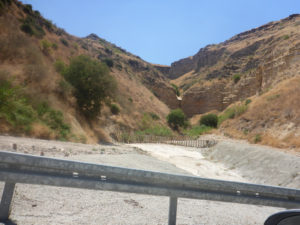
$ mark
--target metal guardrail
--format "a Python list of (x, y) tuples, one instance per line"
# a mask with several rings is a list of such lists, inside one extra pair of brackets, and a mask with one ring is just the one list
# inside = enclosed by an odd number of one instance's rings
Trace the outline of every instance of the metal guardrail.
[(114, 191), (153, 195), (170, 197), (169, 216), (169, 224), (176, 224), (177, 200), (179, 198), (202, 199), (207, 200), (238, 203), (270, 206), (288, 208), (300, 208), (300, 190), (277, 187), (218, 180), (199, 178), (200, 177), (178, 175), (108, 166), (65, 160), (7, 152), (0, 152), (0, 181), (4, 181), (5, 184), (0, 205), (0, 221), (8, 220), (10, 207), (12, 200), (14, 189), (16, 183), (23, 183), (89, 189)]

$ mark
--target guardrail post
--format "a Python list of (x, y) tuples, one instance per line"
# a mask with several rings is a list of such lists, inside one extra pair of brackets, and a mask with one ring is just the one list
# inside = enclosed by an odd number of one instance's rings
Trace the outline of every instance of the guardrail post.
[(14, 192), (15, 184), (16, 183), (12, 183), (6, 182), (3, 191), (0, 206), (0, 223), (1, 221), (5, 221), (8, 219), (10, 211), (10, 208)]
[(170, 197), (169, 204), (169, 218), (168, 225), (176, 225), (176, 221), (177, 207), (177, 199), (178, 201), (177, 197)]

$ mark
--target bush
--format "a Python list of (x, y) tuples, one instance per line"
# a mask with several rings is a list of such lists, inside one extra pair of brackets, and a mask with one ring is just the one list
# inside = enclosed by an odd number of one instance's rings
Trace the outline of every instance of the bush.
[(66, 79), (74, 88), (75, 96), (77, 100), (77, 104), (82, 112), (87, 118), (92, 119), (99, 115), (101, 106), (105, 99), (113, 97), (116, 89), (116, 82), (113, 77), (109, 75), (109, 71), (108, 67), (104, 64), (94, 60), (87, 56), (82, 55), (72, 59), (70, 64), (64, 73)]
[[(33, 124), (37, 122), (47, 125), (50, 129), (56, 133), (58, 138), (65, 140), (68, 136), (70, 132), (70, 128), (68, 124), (64, 123), (63, 116), (62, 112), (55, 110), (51, 109), (46, 102), (40, 103), (35, 103), (34, 99), (28, 97), (22, 92), (22, 88), (17, 86), (13, 86), (11, 82), (7, 80), (0, 77), (0, 117), (6, 120), (16, 131), (21, 132), (27, 132), (31, 131)], [(0, 76), (3, 75), (1, 72)]]
[(57, 72), (63, 75), (66, 69), (66, 66), (62, 60), (58, 59), (54, 64), (54, 65), (56, 72)]
[(282, 39), (285, 40), (289, 39), (289, 35), (286, 35), (282, 36)]
[(114, 64), (112, 59), (106, 59), (103, 61), (108, 67), (112, 68)]
[(245, 104), (246, 105), (250, 104), (252, 101), (251, 99), (246, 99)]
[(52, 46), (51, 47), (55, 50), (59, 49), (58, 48), (58, 45), (56, 43), (52, 43)]
[(232, 119), (241, 115), (247, 110), (248, 105), (244, 104), (238, 104), (226, 109), (218, 118), (218, 123), (219, 125), (224, 121), (228, 119)]
[(10, 81), (4, 80), (0, 78), (0, 118), (3, 118), (11, 125), (21, 131), (25, 131), (27, 132), (31, 130), (31, 126), (35, 119), (35, 114), (33, 109), (26, 99), (20, 94), (21, 88), (19, 87), (13, 87)]
[(213, 128), (211, 127), (210, 127), (203, 125), (198, 126), (200, 125), (196, 126), (195, 126), (188, 130), (185, 130), (184, 133), (189, 136), (197, 136), (202, 135), (202, 134), (207, 132), (211, 130)]
[(70, 132), (70, 128), (68, 124), (64, 123), (63, 115), (61, 111), (54, 110), (50, 108), (48, 104), (45, 102), (41, 102), (43, 103), (38, 104), (36, 108), (36, 110), (41, 121), (47, 125), (51, 130), (59, 132), (58, 133), (58, 135), (59, 139), (64, 140), (66, 140), (67, 139)]
[(22, 20), (23, 23), (22, 24), (20, 27), (21, 30), (31, 36), (33, 35), (40, 39), (41, 38), (45, 35), (45, 33), (41, 25), (40, 20), (41, 19), (31, 16), (28, 15), (25, 19)]
[(167, 121), (170, 126), (171, 127), (176, 130), (178, 130), (179, 127), (183, 127), (185, 124), (185, 119), (186, 121), (185, 115), (181, 109), (177, 109), (173, 110), (169, 113), (167, 117)]
[(141, 135), (147, 135), (164, 136), (172, 136), (172, 131), (167, 127), (160, 125), (156, 125), (150, 128), (144, 129), (146, 130), (136, 132), (136, 134)]
[(68, 41), (63, 38), (60, 38), (61, 43), (67, 47), (69, 46), (69, 45)]
[(209, 114), (202, 116), (199, 122), (201, 124), (199, 125), (204, 125), (208, 127), (212, 127), (216, 128), (218, 125), (218, 116), (215, 114)]
[(110, 107), (111, 113), (115, 115), (119, 114), (120, 110), (120, 108), (115, 104), (111, 104)]
[(173, 88), (176, 94), (176, 96), (180, 96), (180, 92), (178, 86), (174, 85), (176, 84), (171, 84), (171, 85)]
[(254, 143), (262, 142), (261, 141), (262, 139), (260, 134), (256, 134), (254, 138)]
[(149, 114), (153, 120), (159, 120), (160, 118), (158, 115), (152, 112), (149, 113)]
[(23, 23), (20, 27), (21, 30), (26, 33), (30, 35), (30, 36), (34, 35), (34, 32), (32, 28), (29, 24)]
[(49, 55), (50, 53), (51, 48), (50, 50), (51, 46), (52, 48), (52, 43), (46, 40), (41, 40), (40, 44), (42, 52), (46, 55)]
[(241, 78), (240, 74), (236, 74), (234, 75), (233, 76), (233, 80), (235, 84), (238, 83)]
[(28, 4), (25, 4), (23, 10), (25, 13), (30, 14), (33, 12), (32, 9), (32, 5)]

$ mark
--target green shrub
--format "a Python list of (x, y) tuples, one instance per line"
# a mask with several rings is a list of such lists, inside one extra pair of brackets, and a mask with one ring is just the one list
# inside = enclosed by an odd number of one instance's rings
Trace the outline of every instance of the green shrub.
[(33, 12), (32, 9), (32, 5), (28, 4), (25, 4), (23, 8), (23, 11), (28, 14), (31, 14)]
[(30, 131), (32, 123), (35, 121), (35, 114), (33, 109), (26, 99), (21, 94), (21, 87), (13, 87), (10, 81), (0, 78), (0, 118), (3, 118), (14, 127), (22, 131)]
[(51, 46), (52, 48), (52, 43), (46, 40), (41, 40), (40, 43), (41, 48), (42, 52), (46, 55), (49, 55), (50, 53), (51, 48), (50, 50)]
[(41, 25), (39, 18), (36, 18), (32, 16), (27, 16), (23, 21), (22, 19), (22, 23), (20, 27), (21, 30), (31, 36), (33, 35), (40, 39), (41, 38), (45, 35), (45, 33)]
[(262, 142), (261, 141), (262, 139), (260, 134), (256, 134), (254, 138), (254, 143)]
[(55, 50), (59, 49), (58, 48), (58, 45), (56, 43), (52, 43), (52, 46), (51, 47)]
[(216, 128), (218, 125), (218, 116), (215, 114), (206, 114), (208, 115), (203, 115), (200, 120), (199, 123), (200, 125), (204, 125), (208, 127), (212, 127)]
[(70, 132), (70, 128), (68, 124), (64, 123), (63, 116), (62, 112), (51, 109), (46, 102), (39, 103), (35, 103), (34, 99), (28, 97), (22, 92), (22, 88), (17, 86), (13, 86), (11, 82), (2, 78), (0, 73), (0, 118), (4, 119), (18, 131), (23, 132), (28, 132), (31, 130), (33, 122), (39, 122), (43, 123), (56, 133), (58, 133), (58, 137), (65, 140), (68, 136)]
[(245, 105), (247, 105), (251, 103), (253, 101), (250, 99), (246, 99), (245, 101)]
[(180, 92), (178, 86), (174, 85), (176, 84), (171, 84), (171, 85), (173, 88), (175, 92), (176, 96), (180, 96)]
[(62, 60), (58, 59), (54, 64), (54, 65), (56, 72), (57, 72), (63, 75), (66, 69), (66, 65), (65, 64)]
[(232, 78), (235, 84), (238, 83), (241, 78), (241, 75), (239, 74), (235, 74), (235, 76), (234, 74)]
[(32, 28), (29, 24), (24, 23), (24, 24), (21, 25), (20, 28), (22, 31), (30, 35), (30, 36), (34, 35), (34, 32)]
[(87, 118), (92, 119), (99, 115), (101, 106), (105, 99), (113, 97), (116, 89), (116, 82), (113, 77), (109, 75), (109, 71), (108, 67), (104, 64), (92, 59), (87, 56), (82, 55), (72, 59), (70, 64), (64, 73), (66, 79), (74, 88), (75, 96), (77, 100), (77, 104), (82, 112)]
[(69, 45), (68, 41), (63, 38), (60, 38), (61, 43), (67, 47), (69, 46)]
[(228, 119), (232, 119), (241, 115), (247, 110), (247, 105), (245, 104), (238, 104), (226, 109), (221, 115), (219, 115), (218, 119), (218, 123), (219, 125), (224, 121)]
[(112, 68), (114, 64), (112, 59), (107, 59), (109, 58), (103, 60), (103, 61), (108, 67)]
[(203, 134), (211, 130), (213, 128), (208, 126), (202, 125), (198, 126), (200, 125), (196, 126), (195, 126), (190, 129), (184, 131), (185, 134), (189, 136), (198, 136)]
[(131, 97), (130, 97), (128, 98), (129, 102), (131, 102), (132, 104), (133, 100)]
[(186, 118), (185, 115), (181, 109), (175, 109), (170, 112), (167, 117), (167, 121), (170, 127), (171, 127), (176, 130), (178, 130), (179, 127), (183, 127), (185, 123)]
[(120, 108), (115, 104), (111, 104), (110, 107), (111, 113), (115, 115), (119, 114), (120, 110)]
[(146, 130), (136, 132), (136, 134), (141, 135), (147, 135), (164, 136), (172, 136), (172, 131), (167, 127), (160, 125), (156, 125), (150, 128), (144, 129)]
[(69, 133), (70, 135), (70, 129), (69, 125), (64, 122), (64, 120), (62, 112), (60, 111), (55, 110), (50, 107), (47, 102), (41, 102), (43, 103), (39, 103), (36, 107), (36, 110), (40, 120), (45, 124), (52, 130), (57, 132), (58, 134), (59, 139), (63, 140), (67, 140)]
[(289, 35), (286, 35), (282, 36), (282, 39), (285, 40), (289, 39)]
[(149, 113), (149, 114), (153, 120), (159, 120), (160, 118), (158, 115), (152, 112)]
[(58, 92), (61, 96), (65, 98), (73, 92), (73, 88), (71, 84), (63, 79), (61, 79), (58, 83), (59, 88), (60, 88)]
[(43, 24), (46, 28), (48, 31), (53, 31), (53, 25), (52, 21), (45, 19), (43, 19)]

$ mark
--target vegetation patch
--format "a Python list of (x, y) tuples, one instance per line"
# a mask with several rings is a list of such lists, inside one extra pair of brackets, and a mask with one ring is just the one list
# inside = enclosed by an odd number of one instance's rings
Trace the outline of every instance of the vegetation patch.
[(111, 113), (115, 115), (119, 114), (120, 110), (120, 108), (115, 104), (111, 104), (110, 107)]
[(251, 103), (253, 101), (250, 99), (246, 99), (245, 101), (245, 105), (247, 105)]
[(64, 72), (64, 76), (67, 81), (74, 87), (74, 92), (79, 108), (84, 115), (89, 119), (93, 119), (100, 114), (101, 104), (108, 98), (113, 98), (116, 88), (116, 82), (112, 76), (110, 76), (108, 67), (104, 64), (90, 58), (89, 56), (82, 55), (72, 59), (69, 65)]
[(233, 106), (226, 109), (222, 114), (218, 116), (218, 125), (219, 125), (223, 122), (228, 119), (232, 119), (241, 115), (247, 110), (247, 105), (245, 104), (237, 104)]
[(136, 134), (141, 135), (147, 135), (164, 136), (172, 136), (172, 132), (168, 127), (161, 125), (153, 125), (155, 126), (146, 129), (142, 131), (137, 131)]
[(239, 82), (241, 78), (241, 75), (239, 74), (235, 74), (235, 76), (234, 74), (232, 78), (235, 84)]
[(14, 87), (10, 81), (4, 79), (0, 79), (0, 118), (4, 119), (17, 130), (20, 131), (30, 132), (32, 124), (35, 120), (35, 115), (34, 110), (26, 98), (22, 96), (20, 87)]
[(62, 112), (53, 109), (45, 102), (37, 104), (31, 99), (27, 97), (22, 91), (22, 88), (18, 86), (13, 86), (11, 82), (5, 79), (0, 78), (0, 118), (5, 119), (17, 132), (21, 132), (30, 133), (31, 130), (34, 123), (41, 123), (46, 125), (59, 139), (64, 140), (68, 139), (70, 133), (70, 129), (69, 125), (65, 123)]
[(268, 101), (272, 101), (280, 97), (280, 94), (276, 94), (274, 95), (269, 96), (265, 99)]
[(114, 63), (112, 59), (107, 58), (102, 61), (110, 68), (112, 68), (114, 65)]
[(69, 44), (67, 40), (63, 38), (60, 38), (61, 43), (67, 47), (69, 46)]
[(178, 87), (179, 86), (174, 85), (176, 84), (171, 84), (171, 85), (173, 88), (176, 94), (176, 96), (180, 96), (180, 91)]
[(185, 135), (190, 136), (198, 136), (208, 132), (212, 130), (212, 127), (207, 126), (203, 125), (196, 125), (198, 126), (194, 126), (190, 129), (185, 130), (184, 133)]
[(262, 141), (262, 138), (260, 134), (256, 134), (254, 138), (254, 143), (257, 143)]
[(40, 19), (33, 16), (28, 15), (26, 18), (27, 19), (22, 20), (22, 23), (20, 27), (21, 30), (31, 36), (34, 36), (38, 38), (42, 38), (45, 34), (45, 33), (42, 27)]
[(282, 39), (285, 40), (289, 39), (289, 35), (286, 35), (282, 36)]
[(181, 109), (175, 109), (170, 112), (167, 117), (167, 121), (169, 125), (172, 129), (177, 130), (180, 128), (178, 127), (184, 127), (186, 124), (186, 117), (184, 113)]
[(211, 127), (216, 128), (218, 125), (218, 116), (215, 114), (206, 114), (208, 115), (203, 115), (200, 120), (199, 122), (200, 126), (203, 125), (209, 127)]

